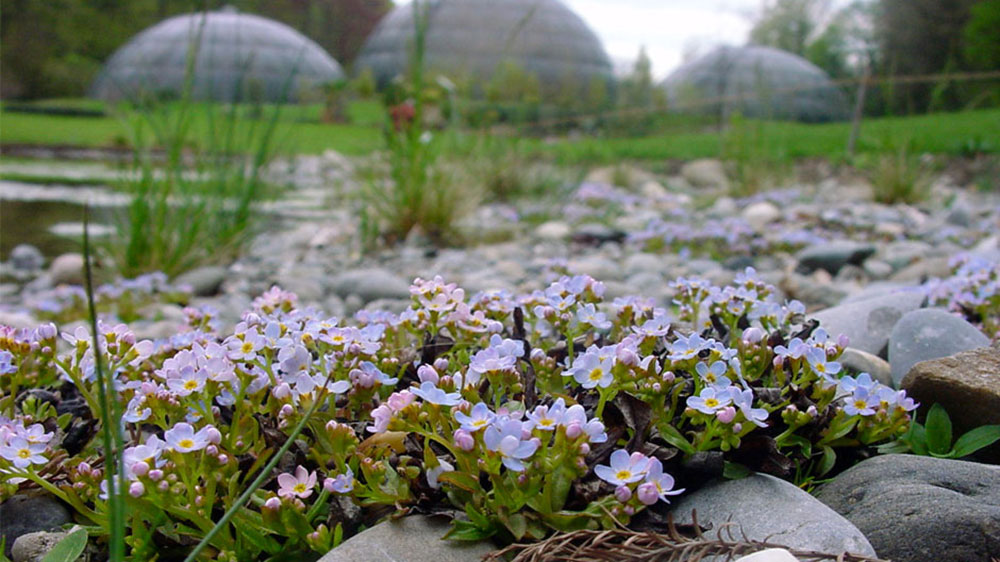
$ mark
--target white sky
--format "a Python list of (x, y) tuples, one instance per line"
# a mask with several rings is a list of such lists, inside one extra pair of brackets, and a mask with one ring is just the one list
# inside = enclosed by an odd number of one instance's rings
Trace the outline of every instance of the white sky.
[(638, 54), (640, 46), (645, 46), (653, 65), (653, 75), (655, 79), (663, 78), (681, 63), (685, 52), (696, 48), (698, 53), (703, 53), (719, 44), (745, 44), (753, 17), (761, 8), (762, 0), (562, 0), (570, 7), (599, 35), (617, 70), (628, 70)]

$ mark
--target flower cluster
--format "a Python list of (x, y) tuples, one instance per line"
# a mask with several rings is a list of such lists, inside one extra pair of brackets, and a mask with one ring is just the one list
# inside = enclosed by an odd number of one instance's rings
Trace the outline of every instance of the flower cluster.
[(1000, 337), (1000, 263), (987, 261), (973, 256), (962, 256), (953, 261), (953, 275), (945, 279), (932, 279), (926, 282), (923, 287), (929, 299), (933, 304), (944, 306), (974, 323), (984, 332), (995, 339)]
[[(212, 556), (229, 561), (327, 550), (357, 523), (336, 507), (352, 500), (364, 508), (430, 506), (446, 501), (469, 517), (454, 521), (453, 538), (540, 538), (552, 530), (610, 527), (679, 492), (673, 476), (682, 458), (704, 451), (724, 455), (729, 462), (751, 462), (742, 453), (749, 439), (768, 442), (784, 462), (767, 466), (794, 466), (779, 477), (828, 473), (835, 449), (885, 443), (906, 432), (914, 404), (905, 394), (877, 385), (867, 374), (849, 375), (837, 359), (847, 342), (807, 323), (801, 303), (778, 301), (774, 290), (748, 269), (726, 288), (697, 279), (678, 279), (670, 308), (633, 295), (605, 302), (603, 284), (587, 276), (561, 276), (544, 289), (520, 296), (497, 290), (472, 295), (438, 277), (413, 282), (411, 307), (400, 313), (361, 311), (350, 322), (300, 307), (294, 294), (275, 288), (258, 297), (231, 332), (219, 333), (211, 327), (210, 312), (188, 310), (191, 330), (160, 342), (139, 341), (125, 325), (101, 320), (96, 339), (83, 327), (61, 336), (51, 323), (32, 330), (0, 330), (0, 497), (26, 486), (43, 486), (96, 526), (108, 526), (108, 495), (121, 493), (139, 516), (130, 522), (130, 553), (136, 559), (152, 557), (163, 542), (182, 546), (205, 535), (284, 443), (289, 452), (212, 544)], [(111, 379), (125, 445), (121, 452), (123, 487), (108, 491), (105, 476), (117, 464), (106, 462), (93, 421), (100, 410), (97, 356)], [(632, 454), (621, 448), (631, 439), (652, 447)]]

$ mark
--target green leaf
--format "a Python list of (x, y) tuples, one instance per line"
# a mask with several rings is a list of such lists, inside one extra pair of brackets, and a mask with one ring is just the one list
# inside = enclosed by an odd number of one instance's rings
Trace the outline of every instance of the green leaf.
[(953, 459), (963, 457), (988, 446), (1000, 440), (1000, 425), (985, 425), (973, 429), (962, 435), (955, 443), (950, 455)]
[(88, 534), (85, 530), (78, 530), (71, 533), (61, 540), (42, 558), (42, 562), (73, 562), (79, 558), (87, 546)]
[(467, 541), (476, 541), (488, 538), (495, 534), (495, 528), (486, 529), (482, 529), (470, 522), (457, 519), (452, 520), (452, 528), (443, 537), (449, 539)]
[(697, 451), (692, 444), (672, 425), (668, 424), (663, 424), (658, 427), (660, 434), (666, 441), (686, 454), (693, 454)]
[(879, 454), (896, 454), (905, 453), (912, 450), (912, 446), (901, 438), (897, 440), (879, 445), (876, 448)]
[(257, 528), (252, 524), (235, 516), (231, 522), (239, 534), (244, 540), (252, 545), (259, 551), (263, 551), (269, 554), (275, 554), (281, 550), (281, 545), (272, 537), (267, 536), (261, 529)]
[(751, 474), (750, 469), (744, 465), (739, 463), (728, 461), (724, 461), (723, 477), (727, 479), (734, 480), (745, 478)]
[(793, 434), (788, 436), (784, 439), (784, 443), (791, 445), (796, 445), (800, 447), (802, 454), (806, 457), (812, 457), (812, 442), (808, 439), (799, 435)]
[(926, 431), (923, 425), (913, 421), (907, 439), (913, 452), (918, 455), (927, 456), (929, 455), (927, 443)]
[(438, 481), (450, 484), (468, 492), (477, 492), (481, 491), (478, 480), (471, 475), (460, 471), (450, 471), (442, 473), (438, 477)]
[(514, 537), (518, 540), (522, 539), (525, 535), (527, 531), (527, 521), (524, 515), (518, 513), (514, 513), (504, 521), (504, 524)]
[(475, 506), (469, 501), (465, 506), (464, 510), (470, 521), (478, 527), (482, 529), (487, 529), (491, 527), (491, 521), (485, 514), (477, 510)]
[(822, 457), (818, 469), (818, 475), (821, 476), (825, 475), (832, 470), (836, 462), (836, 454), (833, 448), (825, 445), (823, 448)]
[(927, 446), (930, 453), (940, 455), (947, 455), (952, 447), (952, 427), (950, 418), (944, 408), (939, 404), (935, 403), (929, 410), (925, 424)]

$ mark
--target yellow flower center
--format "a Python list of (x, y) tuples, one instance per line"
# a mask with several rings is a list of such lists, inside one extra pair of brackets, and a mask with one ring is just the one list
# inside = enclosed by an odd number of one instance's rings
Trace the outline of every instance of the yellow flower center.
[(193, 448), (195, 444), (193, 440), (189, 439), (181, 439), (178, 443), (178, 445), (182, 448)]
[(619, 470), (615, 475), (616, 479), (621, 480), (619, 481), (624, 481), (631, 478), (632, 474), (630, 470)]
[(862, 410), (868, 407), (867, 403), (863, 400), (856, 400), (854, 403), (855, 408), (859, 410)]
[(298, 483), (293, 487), (293, 491), (298, 494), (304, 493), (307, 489), (306, 485), (303, 483)]
[(241, 347), (241, 351), (245, 354), (249, 353), (253, 351), (253, 346), (252, 342), (244, 342)]
[(472, 424), (474, 427), (479, 428), (487, 426), (488, 424), (487, 420), (481, 419), (477, 420), (474, 420)]
[(589, 380), (594, 381), (599, 381), (604, 375), (603, 371), (599, 368), (594, 368), (589, 374)]
[(197, 389), (198, 385), (198, 381), (194, 380), (195, 379), (191, 379), (187, 381), (186, 381), (183, 387), (187, 390), (193, 390)]
[(30, 450), (28, 449), (20, 449), (17, 454), (20, 458), (25, 459), (26, 459), (30, 458), (31, 454)]
[(717, 399), (713, 398), (707, 398), (705, 401), (705, 405), (710, 408), (714, 408), (718, 406), (719, 406), (720, 402)]

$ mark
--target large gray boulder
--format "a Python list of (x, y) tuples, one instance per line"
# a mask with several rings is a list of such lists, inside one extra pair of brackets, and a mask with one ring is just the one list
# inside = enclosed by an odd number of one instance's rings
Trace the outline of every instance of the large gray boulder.
[(925, 299), (924, 294), (913, 291), (901, 291), (878, 296), (868, 299), (840, 305), (815, 313), (813, 317), (820, 321), (820, 325), (834, 338), (844, 333), (849, 339), (849, 345), (853, 348), (875, 355), (884, 357), (890, 334), (898, 321), (907, 313), (921, 307)]
[(751, 540), (767, 541), (792, 548), (835, 554), (846, 552), (875, 557), (875, 551), (862, 533), (848, 521), (798, 487), (770, 475), (754, 474), (743, 479), (716, 481), (679, 500), (671, 512), (676, 522), (692, 523), (691, 511), (695, 510), (699, 524), (711, 523), (716, 529), (730, 521), (735, 524), (733, 531), (735, 537), (742, 537), (741, 531)]
[(923, 361), (945, 357), (961, 352), (990, 345), (990, 341), (981, 331), (960, 317), (940, 309), (922, 309), (908, 312), (896, 323), (889, 337), (888, 359), (891, 367), (893, 382), (898, 387), (905, 376), (915, 364)]
[(881, 557), (898, 562), (938, 562), (943, 561), (988, 562), (1000, 553), (1000, 467), (977, 463), (911, 455), (882, 455), (864, 461), (839, 475), (818, 490), (817, 497), (858, 527), (871, 542)]
[(498, 548), (488, 541), (468, 542), (441, 539), (451, 525), (446, 519), (423, 516), (409, 516), (396, 521), (387, 521), (374, 526), (352, 537), (320, 558), (319, 562), (472, 562), (481, 560), (485, 555)]

